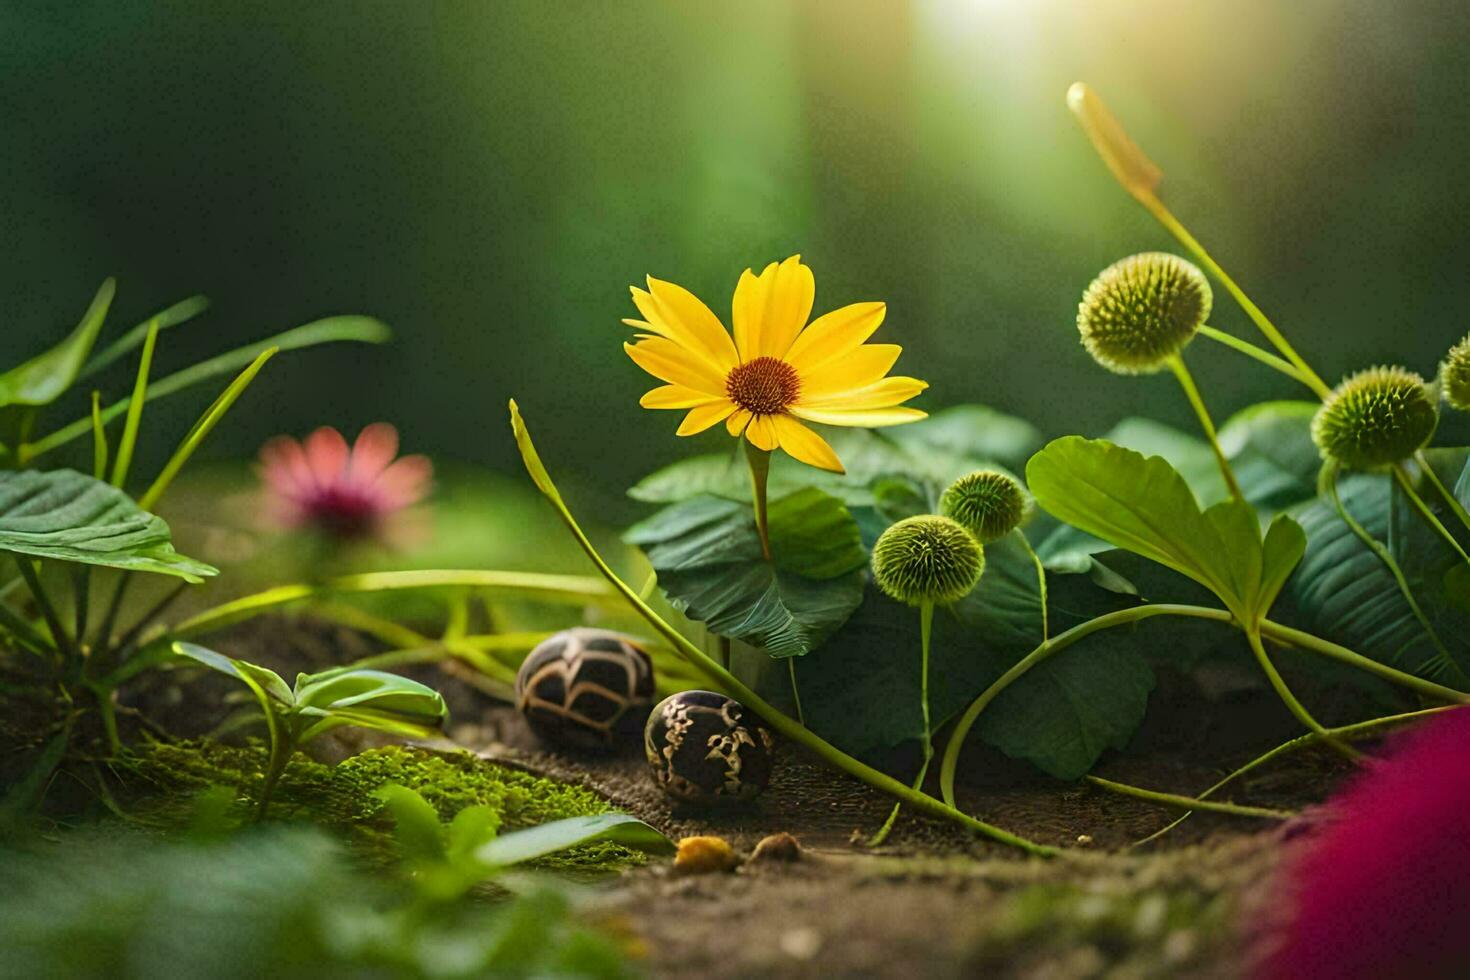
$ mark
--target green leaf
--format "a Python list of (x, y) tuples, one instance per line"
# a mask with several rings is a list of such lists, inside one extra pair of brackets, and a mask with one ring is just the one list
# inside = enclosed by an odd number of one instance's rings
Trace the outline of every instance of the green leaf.
[[(1463, 684), (1470, 673), (1470, 609), (1464, 602), (1467, 568), (1462, 558), (1420, 516), (1397, 483), (1383, 477), (1391, 503), (1386, 541), (1410, 587), (1453, 660), (1453, 664), (1431, 663), (1420, 673), (1437, 673), (1447, 668), (1455, 671), (1454, 683)], [(1426, 450), (1424, 456), (1447, 488), (1455, 485), (1470, 465), (1470, 448), (1442, 448)], [(1463, 526), (1431, 484), (1421, 476), (1415, 489), (1451, 533), (1463, 531)]]
[(172, 305), (138, 324), (89, 360), (78, 377), (87, 378), (103, 370), (143, 343), (149, 330), (150, 324), (156, 321), (160, 332), (194, 319), (208, 309), (209, 302), (205, 296), (195, 295)]
[(1107, 441), (1146, 456), (1161, 456), (1179, 473), (1201, 504), (1208, 505), (1227, 499), (1228, 492), (1212, 449), (1207, 442), (1197, 436), (1147, 418), (1131, 417), (1122, 420), (1101, 437)]
[[(362, 316), (337, 316), (316, 321), (206, 360), (149, 384), (143, 397), (148, 401), (167, 396), (220, 376), (239, 372), (272, 346), (284, 351), (304, 348), (326, 343), (348, 341), (380, 344), (390, 337), (388, 328), (377, 320)], [(88, 416), (23, 447), (22, 461), (26, 462), (91, 432), (93, 420)], [(130, 399), (124, 399), (105, 408), (100, 415), (104, 424), (128, 411)]]
[(162, 519), (141, 509), (127, 494), (94, 478), (68, 469), (48, 472), (22, 471), (0, 471), (0, 550), (34, 557), (172, 575), (194, 583), (218, 573), (213, 567), (175, 552), (168, 526)]
[(333, 670), (321, 675), (299, 675), (295, 687), (294, 696), (299, 714), (319, 718), (300, 735), (302, 742), (335, 728), (349, 725), (411, 736), (426, 736), (442, 728), (449, 716), (442, 695), (415, 680), (382, 671), (356, 669), (348, 671)]
[(521, 863), (571, 848), (592, 843), (607, 842), (657, 854), (671, 852), (676, 848), (670, 839), (642, 821), (623, 813), (608, 813), (557, 820), (535, 827), (502, 835), (475, 850), (475, 858), (486, 865), (502, 867)]
[(405, 786), (390, 784), (379, 788), (373, 795), (384, 801), (394, 821), (394, 834), (398, 844), (401, 857), (408, 862), (431, 862), (444, 859), (447, 855), (445, 834), (439, 820), (438, 812), (420, 794)]
[(1311, 420), (1319, 407), (1319, 403), (1300, 401), (1273, 401), (1251, 406), (1234, 415), (1221, 427), (1218, 437), (1222, 449), (1230, 461), (1242, 490), (1252, 504), (1269, 512), (1277, 512), (1315, 498), (1317, 476), (1322, 460), (1310, 434)]
[(65, 340), (50, 350), (0, 375), (0, 407), (12, 405), (40, 406), (49, 404), (65, 393), (76, 379), (95, 342), (115, 293), (115, 281), (110, 278), (103, 282), (79, 324)]
[(242, 660), (227, 657), (207, 648), (191, 643), (175, 643), (173, 647), (174, 652), (178, 655), (245, 683), (253, 689), (263, 693), (283, 706), (292, 706), (295, 702), (292, 692), (283, 679), (273, 671)]
[[(1003, 692), (987, 710), (977, 731), (983, 739), (1059, 778), (1075, 778), (1088, 770), (1104, 748), (1124, 745), (1142, 719), (1154, 678), (1130, 636), (1115, 637), (1104, 631), (1039, 664)], [(797, 662), (797, 676), (808, 726), (849, 753), (862, 754), (923, 737), (923, 721), (920, 706), (920, 637), (917, 611), (887, 598), (870, 586), (857, 613), (822, 646)], [(1014, 534), (986, 547), (987, 567), (976, 589), (960, 602), (936, 609), (931, 647), (931, 715), (936, 730), (1042, 641), (1041, 602), (1034, 564)], [(1055, 633), (1121, 603), (1080, 576), (1052, 576), (1049, 581), (1052, 628)], [(1083, 711), (1064, 702), (1047, 703), (1060, 692), (1094, 692)]]
[(819, 490), (809, 487), (771, 502), (768, 514), (774, 563), (763, 559), (751, 505), (704, 495), (670, 506), (630, 529), (625, 540), (643, 547), (671, 604), (715, 633), (763, 647), (773, 657), (801, 656), (811, 649), (841, 624), (861, 602), (866, 557), (855, 520), (839, 500)]
[(1032, 459), (1027, 468), (1028, 485), (1042, 507), (1055, 517), (1091, 535), (1169, 567), (1209, 588), (1238, 617), (1247, 621), (1264, 612), (1262, 541), (1255, 512), (1247, 503), (1230, 500), (1201, 511), (1183, 477), (1160, 456), (1146, 457), (1105, 441), (1072, 436), (1053, 441)]

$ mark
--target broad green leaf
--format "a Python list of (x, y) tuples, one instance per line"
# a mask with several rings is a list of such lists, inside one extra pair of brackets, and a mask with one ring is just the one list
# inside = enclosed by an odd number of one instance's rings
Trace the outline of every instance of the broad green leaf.
[(1225, 500), (1229, 495), (1213, 452), (1208, 443), (1197, 435), (1143, 417), (1131, 417), (1124, 419), (1103, 435), (1102, 439), (1146, 456), (1159, 456), (1168, 462), (1184, 480), (1200, 504), (1206, 506)]
[(980, 405), (960, 405), (935, 412), (926, 419), (884, 431), (890, 439), (917, 457), (946, 455), (953, 458), (991, 462), (1010, 469), (1020, 469), (1026, 461), (1044, 443), (1040, 431), (1030, 423)]
[(1263, 613), (1270, 609), (1303, 557), (1307, 541), (1305, 533), (1300, 525), (1286, 515), (1280, 515), (1270, 524), (1262, 544), (1262, 580), (1257, 592), (1256, 607)]
[(156, 321), (160, 332), (194, 319), (208, 309), (209, 302), (205, 296), (195, 295), (172, 305), (138, 324), (87, 361), (78, 378), (87, 378), (103, 370), (143, 343), (152, 324)]
[(438, 812), (420, 794), (405, 786), (391, 784), (380, 787), (373, 795), (384, 801), (394, 823), (394, 835), (397, 841), (401, 857), (409, 862), (429, 862), (445, 859), (447, 852), (445, 834), (440, 822)]
[(1250, 406), (1233, 416), (1221, 427), (1218, 437), (1222, 450), (1230, 461), (1243, 492), (1252, 504), (1269, 512), (1275, 512), (1315, 498), (1317, 475), (1321, 465), (1320, 455), (1310, 436), (1310, 422), (1319, 407), (1317, 402), (1275, 401)]
[(350, 725), (412, 736), (424, 736), (441, 728), (447, 719), (447, 710), (441, 694), (414, 680), (382, 671), (357, 669), (345, 672), (333, 671), (320, 678), (303, 674), (298, 677), (294, 693), (298, 713), (318, 719), (301, 734), (302, 742), (332, 729)]
[(1184, 479), (1162, 457), (1146, 457), (1108, 442), (1072, 436), (1053, 441), (1032, 459), (1027, 468), (1028, 485), (1042, 507), (1058, 519), (1088, 534), (1172, 568), (1210, 589), (1242, 620), (1264, 612), (1258, 605), (1262, 586), (1262, 544), (1255, 511), (1242, 501), (1224, 501), (1202, 512)]
[[(1452, 658), (1453, 664), (1429, 664), (1429, 672), (1436, 673), (1447, 668), (1455, 672), (1451, 680), (1461, 685), (1470, 674), (1470, 607), (1465, 604), (1467, 566), (1464, 561), (1416, 511), (1399, 485), (1382, 477), (1391, 499), (1387, 538), (1389, 550), (1399, 564), (1414, 595)], [(1462, 448), (1428, 449), (1424, 456), (1446, 488), (1453, 486), (1470, 464), (1470, 450)], [(1416, 482), (1420, 496), (1452, 534), (1464, 531), (1463, 525), (1428, 480), (1421, 478)]]
[[(143, 397), (148, 401), (167, 396), (220, 376), (240, 371), (273, 346), (285, 352), (331, 342), (347, 342), (382, 343), (390, 337), (388, 328), (377, 320), (362, 316), (338, 316), (319, 320), (206, 360), (149, 384)], [(26, 462), (91, 432), (93, 422), (89, 415), (23, 447), (22, 461)], [(104, 425), (128, 410), (130, 399), (123, 399), (101, 410)]]
[(172, 575), (194, 583), (218, 573), (213, 567), (176, 553), (167, 524), (160, 518), (141, 509), (127, 494), (94, 478), (68, 469), (48, 472), (22, 471), (0, 471), (0, 550), (33, 557)]
[(642, 821), (623, 813), (608, 813), (557, 820), (539, 826), (502, 835), (475, 850), (475, 858), (486, 865), (502, 867), (521, 863), (574, 847), (599, 842), (609, 842), (652, 853), (671, 853), (675, 846), (670, 839)]
[(262, 692), (280, 704), (288, 707), (294, 705), (294, 698), (291, 690), (280, 676), (273, 671), (242, 660), (230, 658), (210, 649), (191, 643), (175, 643), (172, 648), (176, 654), (243, 682), (249, 686)]
[(446, 829), (446, 856), (453, 862), (468, 861), (475, 850), (496, 837), (501, 820), (499, 811), (486, 805), (465, 806), (457, 812)]
[(115, 281), (110, 278), (104, 281), (78, 325), (66, 339), (48, 351), (0, 375), (0, 407), (12, 405), (40, 406), (49, 404), (65, 393), (76, 379), (95, 342), (115, 293)]
[(716, 633), (763, 647), (773, 658), (803, 655), (840, 625), (861, 601), (866, 558), (856, 523), (840, 501), (812, 487), (770, 502), (769, 526), (774, 562), (763, 559), (751, 505), (711, 496), (700, 496), (668, 507), (629, 530), (626, 541), (644, 548), (672, 605)]
[[(1038, 665), (999, 696), (982, 717), (977, 732), (986, 741), (1061, 778), (1075, 778), (1088, 770), (1105, 747), (1123, 745), (1141, 721), (1154, 680), (1129, 633), (1112, 638), (1105, 631)], [(921, 737), (919, 621), (915, 610), (890, 600), (870, 586), (857, 613), (822, 646), (796, 663), (807, 726), (849, 753), (863, 754)], [(987, 568), (975, 590), (960, 602), (936, 609), (931, 647), (931, 716), (936, 729), (960, 712), (1001, 674), (1041, 642), (1041, 607), (1034, 563), (1013, 535), (986, 547)], [(1124, 603), (1077, 576), (1052, 576), (1049, 583), (1052, 633)], [(1094, 691), (1083, 711), (1063, 701), (1037, 708), (1060, 691)]]

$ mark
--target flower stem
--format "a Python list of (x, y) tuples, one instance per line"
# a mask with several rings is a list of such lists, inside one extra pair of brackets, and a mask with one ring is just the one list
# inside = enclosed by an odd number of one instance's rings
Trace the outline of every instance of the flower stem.
[[(790, 686), (798, 722), (805, 725), (804, 716), (799, 691), (795, 666), (795, 656), (787, 657)], [(728, 668), (728, 659), (724, 665)]]
[(1262, 643), (1260, 628), (1245, 628), (1247, 640), (1257, 660), (1273, 689), (1291, 713), (1306, 727), (1333, 748), (1351, 760), (1358, 761), (1363, 755), (1330, 734), (1327, 730), (1294, 695), (1268, 656)]
[[(1387, 716), (1329, 729), (1330, 734), (1343, 739), (1348, 739), (1375, 734), (1381, 729), (1419, 720), (1425, 717), (1456, 709), (1458, 705), (1448, 705)], [(1308, 733), (1285, 742), (1258, 756), (1244, 765), (1234, 770), (1200, 793), (1196, 799), (1201, 800), (1217, 792), (1237, 779), (1281, 756), (1316, 743), (1320, 738), (1314, 733)], [(1184, 821), (1194, 812), (1192, 808), (1158, 831), (1132, 844), (1130, 848), (1142, 846), (1161, 837)]]
[(911, 806), (915, 811), (957, 823), (999, 842), (1013, 846), (1035, 856), (1052, 857), (1060, 853), (1056, 848), (1036, 843), (975, 818), (913, 788), (837, 749), (794, 719), (782, 713), (703, 652), (647, 605), (606, 563), (576, 521), (541, 462), (515, 403), (511, 403), (512, 425), (521, 455), (533, 480), (598, 571), (640, 616), (702, 675), (720, 685), (759, 716), (779, 734), (806, 749), (834, 767)]
[(769, 562), (773, 559), (769, 538), (767, 489), (771, 452), (760, 449), (747, 439), (744, 442), (751, 478), (753, 503), (756, 523), (764, 559)]
[(1289, 811), (1218, 802), (1150, 790), (1094, 776), (1089, 775), (1083, 778), (1089, 783), (1112, 792), (1163, 805), (1191, 810), (1204, 810), (1233, 815), (1283, 820), (1296, 815)]
[(1162, 615), (1177, 615), (1211, 619), (1226, 623), (1233, 621), (1227, 611), (1194, 606), (1169, 604), (1144, 604), (1101, 615), (1078, 625), (1041, 644), (1006, 671), (972, 702), (957, 722), (946, 747), (940, 770), (941, 797), (950, 807), (955, 805), (954, 776), (964, 741), (981, 714), (991, 701), (1038, 663), (1096, 632)]
[(1176, 354), (1169, 359), (1169, 364), (1185, 393), (1212, 448), (1226, 485), (1232, 497), (1244, 501), (1244, 495), (1236, 479), (1228, 459), (1219, 444), (1216, 429), (1192, 376), (1184, 362), (1182, 357)]
[(1043, 563), (1022, 532), (1018, 527), (1013, 533), (1019, 538), (1023, 548), (1030, 557), (1036, 569), (1041, 610), (1042, 641), (1044, 642), (1050, 638), (1049, 627), (1049, 607), (1046, 575)]
[(1432, 512), (1414, 487), (1412, 479), (1403, 464), (1394, 464), (1393, 471), (1394, 476), (1415, 510), (1459, 555), (1466, 563), (1470, 565), (1470, 556), (1444, 525)]
[(1261, 620), (1260, 630), (1263, 635), (1280, 642), (1322, 655), (1380, 677), (1392, 683), (1430, 698), (1455, 704), (1470, 704), (1470, 694), (1434, 682), (1396, 669), (1317, 636), (1270, 620)]
[[(932, 602), (924, 602), (919, 605), (921, 634), (921, 710), (924, 734), (922, 743), (923, 751), (923, 761), (913, 787), (916, 791), (921, 789), (933, 756), (933, 745), (929, 693), (929, 656), (934, 606)], [(881, 845), (894, 825), (902, 803), (895, 803), (890, 815), (878, 832), (867, 843), (874, 847)]]
[(1231, 348), (1310, 388), (1311, 384), (1296, 368), (1287, 361), (1233, 335), (1207, 325), (1199, 327), (1200, 334), (1223, 345)]
[(1180, 242), (1211, 275), (1221, 282), (1261, 332), (1301, 375), (1300, 379), (1322, 398), (1330, 394), (1330, 389), (1290, 345), (1276, 327), (1168, 209), (1158, 197), (1150, 191), (1134, 192), (1135, 198)]
[(1422, 450), (1415, 453), (1415, 459), (1421, 469), (1435, 488), (1437, 492), (1459, 519), (1465, 528), (1470, 529), (1470, 514), (1454, 494), (1448, 490), (1426, 458)]

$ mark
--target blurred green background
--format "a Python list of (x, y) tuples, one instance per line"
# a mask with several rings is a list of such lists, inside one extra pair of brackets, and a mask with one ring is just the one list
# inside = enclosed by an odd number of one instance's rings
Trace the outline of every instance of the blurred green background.
[[(1429, 374), (1442, 350), (1466, 331), (1470, 9), (1457, 2), (1091, 0), (964, 0), (701, 3), (508, 0), (493, 2), (10, 3), (0, 6), (0, 291), (5, 305), (0, 354), (7, 362), (47, 346), (74, 323), (103, 276), (119, 277), (116, 330), (196, 290), (214, 300), (208, 318), (164, 337), (163, 369), (332, 312), (373, 313), (397, 331), (391, 348), (328, 348), (277, 360), (207, 450), (215, 456), (248, 455), (270, 434), (392, 420), (410, 449), (514, 471), (504, 403), (518, 396), (550, 463), (605, 488), (602, 516), (626, 513), (616, 494), (638, 475), (693, 448), (674, 439), (676, 414), (640, 411), (636, 398), (652, 383), (621, 353), (629, 286), (649, 272), (691, 287), (724, 317), (738, 272), (800, 250), (818, 278), (817, 312), (860, 299), (886, 299), (890, 315), (878, 338), (906, 345), (900, 370), (932, 381), (927, 407), (977, 400), (1032, 419), (1049, 433), (1099, 433), (1123, 416), (1144, 412), (1187, 426), (1189, 415), (1170, 378), (1118, 379), (1093, 366), (1075, 340), (1074, 304), (1091, 276), (1119, 256), (1172, 243), (1111, 180), (1063, 106), (1070, 81), (1092, 82), (1166, 172), (1165, 198), (1327, 377), (1388, 357)], [(1190, 357), (1219, 416), (1254, 399), (1303, 394), (1225, 350), (1199, 344)], [(150, 409), (150, 423), (180, 431), (209, 393)], [(1215, 325), (1249, 335), (1246, 319), (1222, 296)]]

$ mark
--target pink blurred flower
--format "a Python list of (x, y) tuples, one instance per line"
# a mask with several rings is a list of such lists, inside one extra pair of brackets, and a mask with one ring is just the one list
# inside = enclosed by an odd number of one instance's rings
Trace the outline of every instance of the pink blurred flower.
[(267, 505), (271, 518), (287, 527), (313, 529), (341, 539), (381, 536), (390, 517), (422, 500), (429, 491), (433, 468), (426, 456), (414, 455), (395, 459), (400, 444), (396, 428), (386, 423), (375, 423), (362, 429), (351, 449), (340, 432), (330, 427), (318, 428), (302, 442), (283, 435), (268, 441), (260, 450), (258, 471), (267, 490)]
[(1266, 980), (1470, 977), (1470, 748), (1470, 708), (1459, 708), (1432, 719), (1397, 741), (1386, 759), (1371, 766), (1328, 803), (1328, 822), (1286, 866), (1286, 886), (1262, 928), (1277, 940), (1257, 974)]

